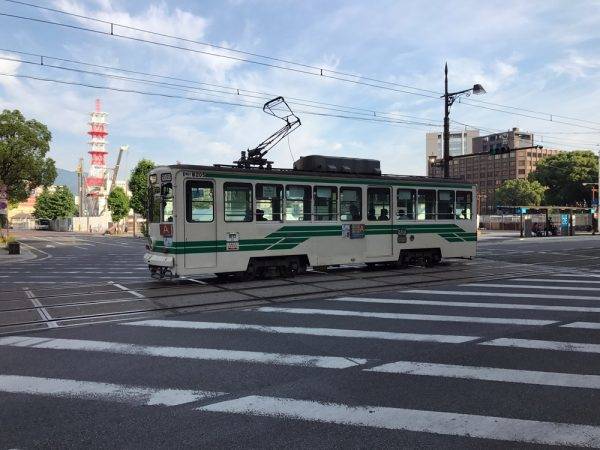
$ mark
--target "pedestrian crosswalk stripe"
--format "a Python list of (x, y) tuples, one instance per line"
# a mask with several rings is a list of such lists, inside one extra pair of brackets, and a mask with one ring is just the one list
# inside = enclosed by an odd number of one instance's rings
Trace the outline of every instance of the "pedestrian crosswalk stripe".
[(548, 320), (508, 318), (497, 318), (441, 315), (413, 314), (389, 313), (338, 310), (302, 308), (291, 308), (263, 307), (258, 309), (259, 312), (264, 312), (317, 315), (325, 315), (374, 318), (402, 320), (430, 321), (451, 322), (461, 322), (518, 325), (541, 326), (558, 323), (556, 321)]
[(569, 306), (547, 305), (517, 304), (495, 303), (459, 302), (451, 301), (441, 301), (423, 300), (401, 299), (368, 298), (354, 297), (339, 297), (341, 298), (330, 299), (330, 301), (391, 304), (404, 305), (441, 306), (478, 308), (510, 309), (539, 310), (577, 312), (600, 312), (600, 307), (585, 307)]
[(539, 285), (510, 284), (494, 283), (470, 283), (466, 284), (461, 284), (461, 286), (480, 287), (495, 287), (499, 288), (532, 289), (555, 290), (559, 290), (563, 291), (567, 290), (576, 291), (598, 291), (598, 287), (574, 287)]
[(205, 412), (230, 413), (302, 420), (333, 424), (371, 427), (384, 429), (431, 433), (445, 435), (551, 445), (594, 447), (600, 447), (600, 427), (585, 425), (529, 420), (479, 415), (373, 406), (353, 406), (341, 404), (263, 396), (247, 396), (237, 399), (215, 403), (197, 408), (197, 410)]
[(576, 274), (567, 274), (564, 273), (560, 274), (552, 274), (552, 277), (558, 277), (575, 278), (579, 277), (587, 279), (591, 277), (592, 278), (596, 278), (600, 277), (600, 274), (594, 274), (588, 273), (582, 274), (584, 273)]
[(135, 386), (129, 386), (107, 383), (67, 379), (47, 378), (12, 375), (0, 375), (0, 392), (55, 396), (60, 397), (121, 402), (134, 405), (153, 405), (174, 406), (220, 396), (226, 394), (219, 392), (170, 389), (157, 389)]
[(12, 336), (10, 337), (0, 338), (0, 346), (22, 347), (48, 349), (107, 352), (121, 354), (202, 360), (215, 360), (266, 364), (300, 366), (337, 369), (342, 369), (367, 363), (367, 359), (325, 356), (286, 354), (201, 348), (154, 346), (148, 346), (100, 341), (50, 338), (46, 339), (23, 336)]
[[(472, 291), (434, 290), (416, 289), (415, 290), (399, 291), (403, 293), (418, 294), (447, 295), (465, 296), (494, 297), (502, 297), (525, 298), (532, 299), (532, 293), (513, 293), (502, 291), (498, 292)], [(590, 296), (562, 295), (539, 294), (535, 293), (535, 298), (546, 299), (586, 300), (599, 301), (600, 297)]]
[(479, 343), (480, 345), (533, 349), (548, 350), (572, 352), (595, 353), (600, 353), (600, 344), (595, 344), (572, 342), (551, 341), (505, 338), (501, 338)]
[(572, 322), (574, 323), (570, 323), (563, 325), (562, 326), (562, 327), (571, 328), (576, 328), (589, 329), (600, 330), (600, 323), (594, 322)]
[[(589, 284), (600, 284), (600, 281), (596, 280), (567, 279), (563, 280), (562, 279), (546, 278), (514, 278), (509, 281), (535, 282), (541, 282), (562, 283), (566, 283)], [(593, 288), (596, 289), (598, 288)]]
[(407, 361), (399, 361), (367, 369), (365, 371), (385, 373), (431, 376), (504, 382), (540, 385), (596, 389), (600, 389), (600, 375), (583, 375), (567, 373), (550, 372), (483, 367), (442, 364)]
[(473, 336), (425, 334), (420, 334), (347, 329), (325, 328), (290, 327), (257, 325), (251, 324), (183, 321), (175, 320), (151, 320), (147, 320), (125, 323), (124, 325), (161, 327), (206, 330), (249, 331), (254, 331), (279, 334), (292, 334), (350, 338), (360, 338), (405, 341), (449, 343), (455, 344), (468, 342), (480, 339), (479, 337)]

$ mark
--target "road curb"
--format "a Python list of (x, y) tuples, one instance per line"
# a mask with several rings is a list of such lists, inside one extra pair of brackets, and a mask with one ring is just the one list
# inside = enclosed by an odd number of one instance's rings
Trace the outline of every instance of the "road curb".
[(28, 249), (21, 245), (21, 255), (9, 255), (7, 249), (4, 248), (0, 249), (0, 266), (4, 266), (9, 265), (20, 262), (33, 260), (38, 258), (38, 256)]

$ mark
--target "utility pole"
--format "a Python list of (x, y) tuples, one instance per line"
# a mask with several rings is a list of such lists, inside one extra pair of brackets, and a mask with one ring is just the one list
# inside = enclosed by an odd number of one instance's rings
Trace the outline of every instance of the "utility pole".
[(448, 87), (448, 66), (446, 62), (445, 67), (445, 80), (444, 103), (445, 108), (444, 115), (444, 120), (443, 143), (443, 159), (444, 163), (443, 168), (444, 178), (449, 178), (449, 162), (450, 158), (449, 141), (450, 136), (449, 125), (449, 115), (450, 109)]
[(84, 212), (83, 203), (84, 202), (83, 195), (84, 189), (83, 166), (83, 158), (80, 158), (77, 168), (78, 180), (78, 185), (79, 207), (79, 217), (83, 217), (83, 210)]
[(444, 178), (449, 178), (449, 174), (450, 148), (449, 144), (450, 134), (450, 122), (449, 117), (450, 109), (453, 104), (461, 95), (470, 96), (472, 93), (476, 95), (483, 94), (487, 91), (479, 84), (476, 84), (471, 88), (450, 93), (448, 91), (448, 66), (446, 62), (445, 67), (445, 88), (443, 97), (444, 99), (444, 121), (443, 144), (443, 166)]
[(597, 218), (596, 223), (596, 227), (594, 231), (599, 234), (600, 230), (600, 211), (598, 211), (598, 208), (600, 208), (600, 150), (598, 153), (598, 193), (597, 197), (596, 197), (598, 201), (595, 210), (595, 214)]

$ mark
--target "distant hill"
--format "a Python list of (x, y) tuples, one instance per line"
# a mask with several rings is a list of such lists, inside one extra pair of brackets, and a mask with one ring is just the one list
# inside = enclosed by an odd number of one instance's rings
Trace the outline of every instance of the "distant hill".
[(78, 188), (77, 173), (73, 171), (69, 171), (64, 169), (57, 168), (57, 176), (53, 184), (56, 185), (66, 185), (74, 195), (78, 194), (77, 190)]

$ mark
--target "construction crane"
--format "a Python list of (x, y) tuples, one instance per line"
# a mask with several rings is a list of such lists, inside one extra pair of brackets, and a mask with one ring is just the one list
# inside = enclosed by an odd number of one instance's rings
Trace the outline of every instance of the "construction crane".
[(120, 165), (123, 153), (128, 150), (129, 147), (130, 146), (126, 145), (119, 148), (119, 152), (115, 166), (113, 170), (112, 179), (110, 184), (109, 193), (113, 191), (116, 186), (116, 183)]

